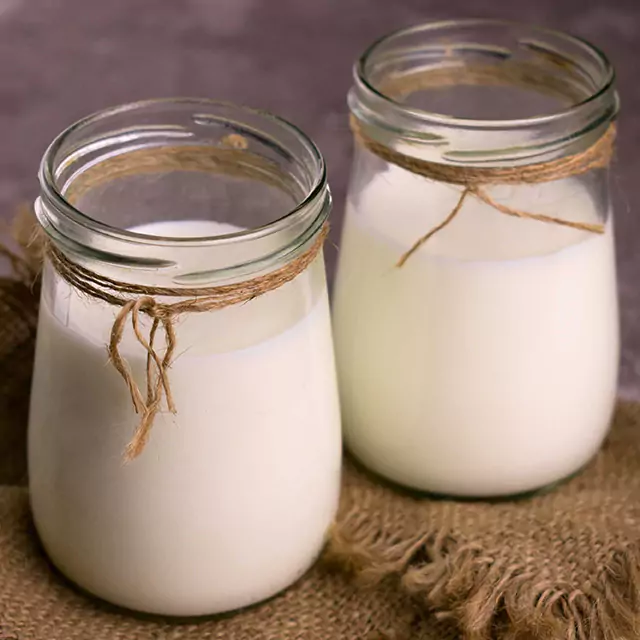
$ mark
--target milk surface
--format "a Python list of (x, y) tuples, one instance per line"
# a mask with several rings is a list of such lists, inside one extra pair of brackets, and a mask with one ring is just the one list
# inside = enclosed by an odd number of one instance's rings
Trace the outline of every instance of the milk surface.
[[(139, 458), (125, 465), (122, 453), (138, 422), (125, 383), (107, 361), (106, 342), (115, 311), (101, 302), (78, 295), (64, 282), (56, 282), (52, 296), (44, 296), (40, 316), (29, 430), (29, 457), (32, 506), (38, 531), (53, 562), (79, 586), (117, 605), (151, 613), (185, 616), (210, 614), (239, 608), (271, 596), (294, 582), (315, 560), (336, 510), (339, 491), (341, 448), (340, 423), (327, 296), (324, 284), (313, 294), (312, 276), (323, 278), (321, 260), (286, 286), (245, 304), (215, 312), (185, 315), (177, 326), (177, 354), (169, 375), (178, 415), (164, 411), (157, 416), (147, 446)], [(214, 223), (190, 222), (147, 226), (141, 231), (163, 235), (212, 235), (230, 230)], [(128, 328), (121, 350), (144, 390), (145, 355)]]
[[(346, 442), (356, 456), (376, 472), (410, 487), (455, 496), (501, 496), (535, 489), (573, 474), (593, 456), (607, 432), (616, 392), (619, 340), (613, 233), (610, 221), (603, 235), (506, 216), (470, 196), (456, 219), (422, 246), (401, 268), (394, 267), (401, 255), (453, 209), (461, 193), (458, 187), (435, 183), (393, 167), (378, 175), (348, 202), (335, 295), (334, 326)], [(595, 206), (585, 188), (574, 180), (540, 185), (490, 188), (492, 197), (512, 207), (587, 222), (599, 222)]]

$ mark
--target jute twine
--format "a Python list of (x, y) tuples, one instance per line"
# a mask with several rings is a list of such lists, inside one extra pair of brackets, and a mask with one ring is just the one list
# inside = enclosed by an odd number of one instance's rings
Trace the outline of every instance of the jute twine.
[[(368, 134), (367, 125), (351, 114), (350, 125), (356, 142), (384, 161), (431, 180), (463, 187), (457, 203), (444, 219), (418, 239), (398, 260), (397, 266), (402, 267), (412, 255), (432, 237), (451, 223), (460, 212), (467, 197), (473, 196), (503, 214), (572, 228), (594, 233), (604, 233), (604, 225), (567, 220), (561, 217), (515, 209), (499, 202), (492, 197), (487, 188), (492, 185), (536, 184), (560, 180), (605, 168), (610, 164), (615, 142), (615, 124), (610, 124), (603, 135), (588, 148), (578, 153), (543, 162), (519, 166), (489, 167), (453, 165), (424, 160), (399, 152)], [(513, 85), (531, 88), (576, 102), (581, 96), (572, 84), (544, 71), (539, 65), (523, 62), (508, 62), (497, 66), (456, 66), (428, 69), (387, 79), (381, 88), (384, 93), (397, 99), (404, 99), (413, 92), (424, 89), (434, 89), (455, 85)]]
[[(112, 279), (77, 263), (64, 253), (51, 241), (46, 241), (46, 253), (57, 274), (81, 293), (119, 308), (113, 324), (107, 349), (109, 360), (127, 385), (134, 410), (139, 416), (137, 428), (125, 451), (125, 458), (130, 461), (140, 455), (148, 439), (154, 420), (164, 401), (168, 410), (174, 414), (178, 410), (172, 396), (169, 371), (175, 356), (177, 340), (175, 325), (178, 318), (184, 314), (210, 312), (246, 302), (280, 287), (293, 280), (313, 262), (321, 250), (328, 231), (326, 223), (308, 247), (287, 263), (271, 272), (236, 283), (211, 287), (151, 287)], [(92, 189), (120, 178), (147, 173), (175, 171), (198, 171), (252, 179), (283, 189), (287, 188), (287, 179), (271, 162), (246, 150), (246, 142), (242, 136), (232, 135), (226, 141), (228, 148), (197, 145), (143, 149), (113, 157), (91, 167), (72, 182), (65, 194), (68, 201), (75, 203)], [(146, 391), (141, 390), (119, 348), (129, 320), (136, 339), (146, 353)], [(156, 347), (158, 330), (164, 333), (166, 347), (162, 352)], [(141, 319), (143, 313), (153, 321), (148, 333), (143, 330)]]

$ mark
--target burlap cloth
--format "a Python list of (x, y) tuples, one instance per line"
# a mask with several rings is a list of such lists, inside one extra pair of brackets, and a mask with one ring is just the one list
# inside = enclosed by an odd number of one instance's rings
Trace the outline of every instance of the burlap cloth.
[(31, 527), (26, 490), (18, 487), (5, 487), (0, 490), (0, 639), (33, 640), (345, 640), (409, 640), (438, 640), (456, 635), (442, 624), (440, 631), (434, 620), (422, 614), (418, 606), (390, 583), (371, 590), (359, 590), (343, 576), (319, 566), (285, 594), (264, 604), (233, 615), (199, 622), (182, 623), (144, 619), (112, 609), (77, 592), (51, 569), (40, 550)]
[(188, 640), (192, 639), (265, 640), (446, 640), (460, 637), (514, 639), (625, 640), (639, 637), (640, 603), (640, 405), (620, 404), (610, 438), (593, 463), (577, 477), (548, 493), (521, 500), (490, 503), (430, 500), (387, 486), (347, 461), (341, 509), (326, 555), (316, 568), (287, 592), (269, 602), (234, 615), (198, 622), (183, 623), (145, 619), (111, 608), (76, 591), (52, 569), (42, 553), (31, 525), (25, 487), (25, 428), (37, 311), (37, 288), (30, 283), (34, 263), (27, 263), (20, 276), (0, 278), (0, 640)]
[(392, 579), (428, 609), (454, 620), (467, 638), (603, 640), (632, 640), (640, 636), (640, 404), (619, 403), (611, 434), (597, 457), (583, 472), (554, 490), (521, 500), (488, 503), (422, 499), (373, 481), (365, 472), (349, 472), (340, 517), (328, 552), (336, 562), (360, 576), (362, 583), (374, 584)]

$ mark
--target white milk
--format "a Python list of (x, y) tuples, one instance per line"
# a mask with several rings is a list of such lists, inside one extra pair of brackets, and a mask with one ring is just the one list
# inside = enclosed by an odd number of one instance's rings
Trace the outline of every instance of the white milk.
[[(321, 260), (287, 286), (246, 304), (216, 312), (185, 316), (177, 327), (178, 355), (169, 373), (178, 414), (158, 414), (147, 446), (138, 460), (123, 464), (123, 451), (137, 424), (126, 385), (107, 360), (105, 341), (113, 319), (113, 308), (71, 292), (67, 284), (58, 281), (53, 306), (45, 300), (41, 309), (30, 420), (30, 477), (33, 512), (40, 536), (54, 563), (79, 586), (115, 604), (151, 613), (188, 616), (232, 610), (269, 597), (296, 581), (316, 559), (336, 509), (339, 491), (341, 448), (339, 415), (328, 306)], [(157, 232), (176, 235), (209, 234), (229, 230), (189, 222), (158, 225)], [(128, 332), (122, 350), (141, 383), (145, 357)], [(312, 276), (322, 280), (320, 287), (311, 285)]]
[[(452, 224), (431, 238), (401, 269), (394, 266), (402, 254), (451, 211), (461, 193), (457, 187), (434, 183), (394, 167), (377, 176), (348, 204), (336, 289), (334, 327), (346, 439), (353, 453), (369, 467), (395, 481), (418, 489), (459, 496), (497, 496), (532, 490), (570, 475), (592, 458), (607, 432), (615, 396), (619, 347), (613, 231), (609, 222), (603, 235), (505, 216), (470, 196)], [(490, 188), (494, 198), (515, 208), (597, 223), (595, 207), (585, 188), (574, 181), (553, 184)]]

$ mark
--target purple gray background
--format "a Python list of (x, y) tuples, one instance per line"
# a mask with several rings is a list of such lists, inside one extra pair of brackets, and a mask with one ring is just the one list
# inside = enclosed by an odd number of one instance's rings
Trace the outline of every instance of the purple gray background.
[[(336, 203), (333, 233), (336, 240), (350, 162), (351, 142), (347, 126), (345, 96), (350, 84), (352, 62), (372, 40), (391, 30), (418, 22), (463, 17), (492, 17), (514, 19), (566, 30), (592, 41), (607, 53), (617, 70), (623, 110), (620, 121), (619, 149), (614, 169), (613, 191), (616, 208), (619, 272), (623, 327), (622, 392), (640, 397), (640, 226), (635, 207), (640, 198), (640, 0), (494, 0), (488, 3), (470, 0), (0, 0), (0, 215), (8, 220), (16, 205), (37, 195), (36, 170), (41, 155), (50, 139), (77, 118), (105, 107), (142, 98), (188, 95), (229, 100), (274, 111), (299, 125), (316, 140), (326, 158)], [(335, 250), (328, 248), (330, 266), (335, 260)]]

